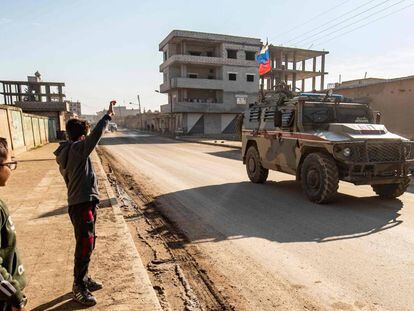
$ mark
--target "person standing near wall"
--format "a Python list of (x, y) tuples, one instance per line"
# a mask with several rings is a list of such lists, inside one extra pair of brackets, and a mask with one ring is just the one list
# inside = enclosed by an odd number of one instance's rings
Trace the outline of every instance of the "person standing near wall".
[[(27, 300), (23, 292), (26, 282), (23, 265), (20, 260), (16, 246), (16, 237), (15, 226), (5, 203), (0, 200), (0, 287), (0, 310), (13, 311), (24, 310)], [(0, 187), (4, 187), (11, 174), (11, 172), (17, 168), (17, 162), (11, 160), (11, 153), (8, 149), (8, 145), (6, 139), (0, 137)]]
[(96, 146), (101, 138), (113, 114), (113, 106), (116, 102), (111, 100), (108, 111), (97, 124), (88, 136), (89, 125), (85, 120), (75, 119), (70, 119), (66, 125), (66, 130), (68, 137), (68, 141), (62, 142), (59, 147), (54, 153), (61, 173), (67, 186), (68, 194), (69, 215), (74, 228), (76, 243), (75, 249), (73, 294), (74, 300), (85, 306), (91, 306), (96, 305), (97, 301), (91, 292), (102, 288), (102, 284), (94, 280), (88, 275), (88, 271), (90, 259), (95, 246), (95, 228), (97, 203), (99, 203), (99, 196), (97, 180), (90, 156)]

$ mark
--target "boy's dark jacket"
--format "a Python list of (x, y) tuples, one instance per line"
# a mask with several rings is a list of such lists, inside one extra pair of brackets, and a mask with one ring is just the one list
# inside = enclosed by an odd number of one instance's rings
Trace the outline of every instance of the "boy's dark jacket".
[(25, 297), (22, 291), (26, 284), (26, 282), (23, 265), (21, 263), (16, 247), (16, 236), (15, 227), (5, 204), (0, 199), (0, 246), (1, 244), (0, 253), (0, 302), (6, 302), (17, 307), (24, 303)]
[(108, 115), (105, 115), (97, 124), (90, 134), (82, 141), (71, 142), (69, 141), (61, 142), (58, 148), (54, 153), (61, 173), (66, 183), (68, 194), (68, 205), (75, 205), (81, 203), (93, 201), (99, 201), (99, 195), (96, 176), (89, 156), (99, 141), (104, 132), (108, 122), (112, 118)]

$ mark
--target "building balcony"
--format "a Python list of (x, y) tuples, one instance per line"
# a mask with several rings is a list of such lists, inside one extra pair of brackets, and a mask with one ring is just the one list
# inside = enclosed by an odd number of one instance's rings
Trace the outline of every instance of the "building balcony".
[(171, 88), (169, 83), (168, 82), (168, 81), (160, 85), (160, 91), (161, 93), (165, 93), (169, 91), (167, 90), (171, 90), (169, 89)]
[(167, 82), (161, 85), (160, 86), (160, 92), (165, 93), (172, 89), (177, 88), (196, 89), (219, 90), (223, 90), (223, 80), (219, 79), (209, 79), (189, 78), (185, 78), (178, 77), (174, 78), (171, 78), (169, 86)]
[(190, 55), (184, 55), (176, 54), (178, 55), (173, 55), (161, 64), (159, 68), (161, 73), (165, 68), (172, 65), (176, 63), (181, 63), (197, 65), (221, 66), (226, 65), (234, 66), (253, 67), (257, 67), (258, 65), (256, 61), (251, 61), (239, 59), (226, 58), (218, 57), (198, 56)]
[(205, 103), (183, 102), (177, 102), (179, 103), (174, 103), (172, 109), (170, 104), (163, 105), (160, 107), (162, 113), (221, 113), (241, 113), (245, 111), (247, 105), (228, 104), (220, 103)]

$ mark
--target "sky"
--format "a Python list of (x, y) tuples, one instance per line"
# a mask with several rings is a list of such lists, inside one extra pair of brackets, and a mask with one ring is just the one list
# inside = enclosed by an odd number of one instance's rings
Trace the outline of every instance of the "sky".
[(81, 101), (83, 113), (93, 113), (106, 107), (108, 102), (113, 99), (132, 108), (137, 108), (128, 103), (136, 104), (139, 93), (142, 106), (154, 111), (167, 102), (167, 95), (154, 92), (163, 81), (158, 67), (162, 61), (162, 53), (158, 51), (158, 44), (174, 29), (188, 30), (254, 37), (271, 43), (330, 51), (326, 58), (327, 83), (338, 81), (340, 74), (343, 81), (367, 77), (391, 78), (414, 75), (414, 38), (413, 34), (414, 0), (318, 0), (308, 1), (276, 0), (264, 2), (223, 0), (195, 1), (99, 0), (0, 0), (0, 80), (24, 80), (38, 70), (45, 81), (66, 82), (65, 92), (68, 99)]

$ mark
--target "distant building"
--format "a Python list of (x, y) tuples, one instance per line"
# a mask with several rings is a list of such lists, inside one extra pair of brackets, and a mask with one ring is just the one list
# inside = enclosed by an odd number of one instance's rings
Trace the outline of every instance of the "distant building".
[[(262, 45), (261, 39), (227, 35), (177, 30), (173, 30), (159, 45), (159, 51), (163, 53), (163, 62), (160, 66), (160, 70), (163, 74), (163, 82), (160, 86), (160, 92), (168, 95), (168, 104), (161, 106), (161, 113), (173, 114), (174, 118), (169, 118), (167, 127), (170, 132), (178, 132), (190, 135), (202, 135), (235, 134), (238, 116), (246, 110), (247, 104), (255, 102), (259, 91), (260, 79), (256, 57)], [(269, 45), (272, 70), (263, 77), (263, 89), (271, 90), (279, 82), (284, 81), (294, 90), (298, 89), (304, 91), (306, 85), (309, 90), (324, 89), (325, 65), (325, 56), (329, 52), (293, 48)], [(308, 79), (311, 83), (305, 84)]]
[(84, 114), (79, 117), (83, 119), (84, 119), (90, 123), (91, 124), (93, 124), (97, 122), (98, 120), (98, 116), (95, 114)]
[(245, 111), (247, 103), (254, 102), (257, 96), (259, 81), (258, 68), (255, 58), (261, 46), (261, 39), (190, 31), (174, 30), (159, 44), (159, 49), (163, 54), (163, 62), (160, 66), (160, 70), (163, 74), (163, 82), (160, 86), (160, 92), (168, 94), (168, 104), (161, 106), (161, 112), (174, 114), (168, 127), (172, 132), (181, 131), (185, 134), (200, 134), (204, 135), (213, 134), (234, 134), (237, 115)]
[(79, 101), (73, 102), (75, 101), (65, 101), (68, 106), (68, 111), (78, 116), (81, 116), (81, 103)]
[(374, 110), (381, 112), (382, 123), (391, 131), (414, 140), (414, 129), (413, 125), (414, 119), (414, 76), (409, 76), (392, 79), (386, 79), (370, 78), (347, 81), (336, 84), (335, 93), (341, 94), (352, 99), (369, 103)]
[[(113, 110), (115, 114), (114, 119), (115, 122), (117, 118), (120, 118), (128, 116), (135, 116), (140, 113), (139, 109), (127, 109), (127, 107), (125, 106), (115, 106), (114, 105)], [(106, 115), (107, 111), (105, 108), (104, 110), (97, 112), (98, 119), (99, 118), (101, 118), (105, 113)]]
[(48, 82), (42, 81), (41, 74), (37, 72), (32, 76), (28, 76), (26, 81), (19, 81), (1, 80), (2, 87), (1, 96), (3, 94), (4, 104), (17, 106), (25, 112), (43, 116), (49, 117), (49, 127), (54, 129), (58, 136), (59, 137), (64, 138), (63, 132), (65, 128), (65, 117), (67, 110), (67, 105), (64, 101), (65, 95), (63, 92), (63, 88), (66, 84), (62, 82)]

